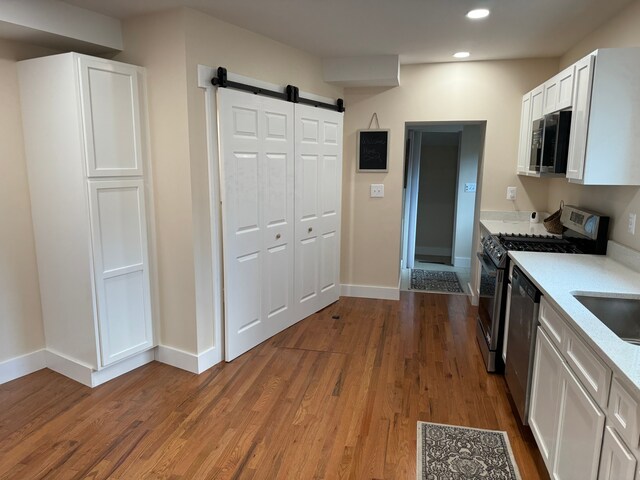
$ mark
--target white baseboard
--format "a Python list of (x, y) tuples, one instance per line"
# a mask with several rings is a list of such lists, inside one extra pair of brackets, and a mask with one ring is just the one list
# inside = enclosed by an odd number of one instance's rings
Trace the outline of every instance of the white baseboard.
[(121, 375), (153, 361), (155, 358), (155, 349), (151, 349), (139, 353), (99, 370), (95, 370), (90, 366), (69, 358), (59, 353), (48, 350), (46, 352), (46, 367), (52, 370), (87, 386), (92, 388), (100, 385)]
[(470, 268), (471, 266), (471, 258), (469, 257), (455, 257), (454, 260), (454, 265), (455, 267), (464, 268)]
[(399, 300), (400, 296), (400, 289), (393, 287), (385, 287), (360, 285), (341, 284), (341, 296), (367, 298), (393, 300)]
[(473, 306), (478, 306), (479, 302), (479, 298), (477, 293), (473, 288), (470, 282), (469, 281), (468, 286), (469, 292), (471, 293), (471, 297), (470, 301)]
[(46, 367), (45, 352), (44, 348), (30, 353), (4, 361), (0, 363), (0, 384), (2, 384), (37, 371)]
[(156, 360), (163, 363), (197, 374), (201, 373), (222, 361), (222, 357), (220, 349), (213, 347), (198, 355), (168, 346), (158, 345), (156, 352)]

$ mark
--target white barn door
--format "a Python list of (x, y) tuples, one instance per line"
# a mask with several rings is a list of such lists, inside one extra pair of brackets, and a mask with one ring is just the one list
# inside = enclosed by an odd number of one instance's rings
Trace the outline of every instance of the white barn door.
[(248, 93), (220, 88), (218, 95), (223, 237), (225, 317), (225, 359), (230, 361), (295, 322), (293, 295), (294, 291), (294, 140), (294, 104)]
[(295, 296), (299, 320), (310, 315), (339, 299), (340, 283), (339, 279), (341, 203), (343, 114), (334, 111), (297, 104), (295, 108), (296, 163), (295, 168), (295, 235), (296, 249)]

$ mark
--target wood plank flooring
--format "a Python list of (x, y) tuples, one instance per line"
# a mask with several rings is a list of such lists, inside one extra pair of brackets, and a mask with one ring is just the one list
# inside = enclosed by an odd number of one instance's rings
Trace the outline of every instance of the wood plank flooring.
[(246, 479), (415, 479), (417, 420), (507, 431), (523, 480), (548, 478), (531, 434), (519, 429), (509, 403), (503, 376), (486, 374), (475, 340), (475, 310), (464, 297), (403, 292), (400, 302), (346, 298), (276, 336), (231, 363), (220, 365), (198, 376), (155, 362), (92, 390), (46, 369), (0, 386), (0, 479)]

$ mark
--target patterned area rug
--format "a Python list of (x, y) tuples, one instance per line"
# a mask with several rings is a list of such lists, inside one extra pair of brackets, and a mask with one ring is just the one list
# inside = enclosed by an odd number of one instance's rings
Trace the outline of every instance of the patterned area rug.
[(521, 479), (506, 432), (462, 427), (423, 422), (418, 422), (417, 480), (460, 480), (475, 479), (498, 480), (517, 480)]
[(430, 271), (418, 269), (411, 269), (411, 290), (421, 290), (433, 292), (460, 293), (464, 293), (458, 278), (455, 272), (439, 271)]

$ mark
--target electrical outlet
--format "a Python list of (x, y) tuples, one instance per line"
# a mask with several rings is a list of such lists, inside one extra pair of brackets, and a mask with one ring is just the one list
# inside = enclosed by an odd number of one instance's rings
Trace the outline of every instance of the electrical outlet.
[(476, 183), (465, 183), (464, 188), (464, 192), (467, 193), (472, 193), (476, 192)]
[(635, 234), (636, 222), (636, 214), (634, 213), (630, 213), (628, 219), (628, 232), (633, 235)]
[(513, 187), (509, 186), (511, 187), (507, 187), (507, 191), (506, 198), (508, 200), (515, 201), (517, 196), (517, 187)]
[(380, 198), (384, 197), (384, 184), (371, 184), (370, 187), (370, 197), (373, 198)]

